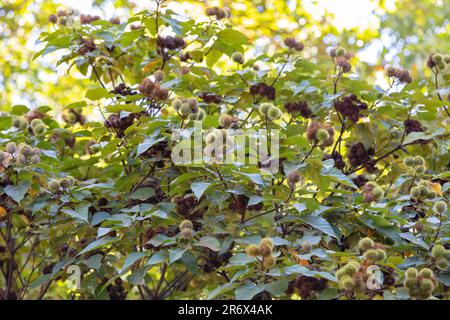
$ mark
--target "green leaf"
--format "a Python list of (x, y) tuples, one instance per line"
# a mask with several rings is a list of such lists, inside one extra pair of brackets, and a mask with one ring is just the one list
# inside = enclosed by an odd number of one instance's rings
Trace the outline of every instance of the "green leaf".
[(155, 265), (163, 262), (167, 262), (168, 260), (167, 252), (165, 251), (161, 251), (152, 255), (148, 262), (146, 263), (149, 265)]
[(87, 245), (78, 255), (79, 256), (83, 254), (94, 250), (100, 248), (118, 241), (120, 238), (105, 237), (94, 241)]
[(296, 210), (300, 213), (301, 213), (306, 210), (307, 210), (307, 207), (305, 203), (297, 203), (293, 205)]
[(272, 294), (272, 295), (277, 296), (283, 295), (286, 291), (288, 289), (289, 281), (288, 279), (280, 279), (282, 280), (277, 280), (267, 284), (266, 286), (266, 290)]
[(202, 237), (198, 242), (193, 245), (198, 246), (206, 247), (214, 251), (220, 251), (221, 247), (219, 242), (216, 238), (209, 236), (204, 236), (206, 237)]
[(415, 236), (411, 233), (408, 232), (404, 233), (400, 233), (400, 237), (413, 243), (427, 250), (429, 250), (429, 248), (428, 244), (426, 244), (421, 236)]
[(248, 38), (242, 33), (236, 30), (232, 29), (227, 29), (220, 31), (217, 35), (217, 36), (220, 41), (232, 46), (236, 46), (249, 44), (248, 43)]
[(65, 213), (72, 217), (76, 219), (78, 219), (84, 222), (88, 222), (89, 212), (90, 204), (82, 204), (84, 205), (79, 205), (74, 209), (76, 210), (68, 209), (62, 209), (61, 212)]
[(125, 112), (138, 113), (144, 111), (144, 108), (135, 104), (117, 104), (113, 105), (110, 105), (106, 106), (106, 111), (112, 113), (118, 113), (123, 111)]
[(230, 258), (228, 265), (231, 266), (244, 266), (254, 261), (254, 258), (247, 255), (248, 254), (242, 253), (237, 253)]
[(200, 199), (203, 194), (206, 190), (211, 184), (212, 183), (209, 183), (195, 182), (191, 184), (191, 188), (198, 200), (199, 199)]
[(209, 293), (206, 299), (209, 300), (211, 300), (223, 295), (228, 292), (233, 290), (238, 287), (239, 287), (239, 283), (233, 282), (235, 283), (226, 283), (217, 287), (212, 291)]
[(169, 250), (169, 264), (171, 264), (177, 261), (182, 258), (183, 254), (188, 250), (186, 249), (177, 248), (175, 249)]
[(438, 276), (438, 280), (443, 284), (448, 287), (450, 287), (450, 273), (440, 273)]
[(146, 255), (145, 253), (141, 252), (133, 252), (129, 254), (125, 260), (123, 265), (122, 266), (120, 273), (122, 273), (124, 272), (136, 262)]
[(94, 101), (105, 97), (108, 95), (108, 91), (102, 87), (98, 87), (98, 88), (88, 90), (86, 93), (86, 98), (87, 98)]
[(52, 279), (52, 274), (47, 274), (38, 278), (30, 284), (30, 288), (33, 289), (37, 288), (42, 285), (46, 283)]
[(11, 110), (11, 114), (16, 115), (22, 115), (28, 112), (29, 112), (29, 108), (23, 105), (14, 105)]
[(151, 136), (147, 138), (144, 141), (138, 145), (137, 150), (137, 156), (141, 155), (143, 153), (153, 146), (155, 144), (159, 142), (164, 140), (164, 138), (156, 138), (156, 136)]
[(304, 216), (300, 218), (304, 221), (304, 222), (321, 231), (328, 235), (333, 236), (331, 237), (337, 238), (333, 228), (332, 227), (329, 222), (322, 217), (318, 216), (314, 216), (310, 215), (311, 216)]
[[(336, 168), (331, 166), (326, 166), (321, 169), (320, 174), (320, 175), (328, 177), (332, 180), (336, 182), (338, 182), (346, 186), (356, 189), (358, 189), (357, 187), (351, 179)], [(324, 166), (326, 162), (331, 161), (333, 160), (326, 160), (328, 161), (324, 161)]]
[(146, 188), (141, 188), (136, 190), (130, 197), (131, 199), (135, 199), (143, 201), (155, 195), (155, 191), (154, 189), (149, 187), (144, 187)]
[(127, 279), (128, 282), (133, 285), (144, 285), (145, 283), (145, 277), (150, 267), (145, 265), (143, 265), (133, 272)]
[(261, 292), (265, 289), (265, 285), (255, 285), (255, 284), (251, 282), (247, 282), (247, 283), (235, 290), (235, 298), (238, 300), (250, 300), (256, 295)]
[(80, 102), (75, 102), (68, 105), (63, 109), (71, 109), (82, 108), (87, 106), (87, 103), (84, 101), (78, 101)]
[(212, 49), (209, 54), (208, 54), (206, 59), (206, 63), (209, 68), (212, 68), (216, 62), (220, 59), (223, 54), (223, 53), (217, 50)]
[(262, 177), (261, 174), (255, 173), (247, 173), (241, 172), (239, 173), (245, 176), (249, 179), (254, 183), (258, 185), (264, 185), (264, 182)]
[(27, 181), (23, 181), (18, 184), (18, 186), (13, 185), (9, 185), (4, 189), (5, 193), (15, 201), (18, 203), (24, 198), (31, 184)]

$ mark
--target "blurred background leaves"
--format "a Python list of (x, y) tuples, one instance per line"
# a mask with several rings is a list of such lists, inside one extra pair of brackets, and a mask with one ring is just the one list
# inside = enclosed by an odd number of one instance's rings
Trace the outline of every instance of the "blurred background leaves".
[[(232, 14), (231, 22), (249, 37), (250, 41), (256, 45), (255, 52), (247, 53), (255, 56), (267, 50), (270, 55), (280, 46), (284, 36), (291, 35), (305, 42), (305, 58), (310, 58), (312, 62), (330, 63), (316, 59), (324, 59), (326, 49), (339, 44), (354, 52), (361, 62), (357, 67), (358, 72), (381, 86), (386, 85), (381, 67), (387, 64), (402, 67), (410, 70), (413, 76), (429, 76), (425, 64), (428, 52), (449, 52), (450, 46), (448, 39), (450, 7), (445, 0), (384, 0), (380, 1), (366, 0), (289, 0), (285, 1), (265, 0), (235, 0), (207, 1), (187, 0), (183, 1), (170, 1), (167, 5), (180, 14), (201, 17), (205, 7), (214, 5), (231, 8)], [(104, 17), (126, 17), (132, 11), (136, 12), (154, 7), (153, 1), (109, 0), (83, 0), (79, 1), (57, 0), (0, 0), (0, 110), (10, 110), (13, 105), (26, 104), (35, 107), (49, 104), (56, 110), (60, 110), (71, 102), (78, 101), (90, 83), (73, 68), (68, 71), (67, 65), (53, 66), (59, 56), (52, 55), (34, 60), (32, 55), (43, 47), (36, 41), (40, 32), (49, 30), (48, 16), (60, 9), (70, 6), (83, 13), (98, 14)]]

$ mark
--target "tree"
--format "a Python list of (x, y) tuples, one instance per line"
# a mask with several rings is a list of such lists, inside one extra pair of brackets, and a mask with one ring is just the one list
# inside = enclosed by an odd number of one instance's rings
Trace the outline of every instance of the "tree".
[[(125, 19), (114, 18), (108, 20), (70, 10), (53, 13), (48, 19), (53, 28), (39, 37), (45, 46), (35, 57), (62, 50), (61, 60), (96, 82), (78, 101), (73, 101), (61, 112), (61, 120), (52, 116), (50, 107), (29, 108), (16, 104), (0, 120), (0, 193), (2, 297), (8, 299), (70, 298), (87, 299), (226, 299), (284, 299), (299, 296), (304, 299), (448, 299), (449, 274), (448, 269), (449, 125), (448, 100), (443, 90), (448, 84), (448, 55), (430, 52), (427, 68), (432, 76), (416, 80), (407, 70), (386, 67), (387, 90), (380, 89), (355, 72), (356, 57), (342, 45), (333, 48), (313, 63), (304, 57), (305, 43), (286, 33), (274, 52), (251, 56), (255, 44), (229, 22), (230, 12), (228, 8), (208, 7), (202, 19), (184, 19), (166, 7), (166, 1), (157, 0), (155, 10), (143, 10)], [(268, 148), (255, 163), (221, 161), (233, 145), (250, 159), (253, 147), (236, 138), (249, 132)], [(202, 129), (201, 153), (208, 155), (201, 164), (177, 162), (192, 151), (190, 146), (180, 154), (174, 152), (198, 133), (198, 124)], [(87, 116), (87, 110), (94, 110), (99, 117)]]

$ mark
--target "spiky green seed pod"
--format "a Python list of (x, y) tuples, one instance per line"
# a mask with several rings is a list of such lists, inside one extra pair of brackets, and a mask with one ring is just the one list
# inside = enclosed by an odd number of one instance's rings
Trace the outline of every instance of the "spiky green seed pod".
[(189, 113), (188, 119), (191, 120), (197, 120), (198, 114), (199, 113), (191, 113), (190, 115)]
[(447, 68), (447, 64), (443, 61), (441, 62), (436, 64), (437, 68), (441, 71), (443, 71)]
[(252, 257), (256, 257), (256, 256), (260, 255), (259, 248), (258, 246), (254, 245), (250, 245), (246, 247), (246, 254)]
[(46, 129), (44, 125), (42, 124), (38, 124), (33, 127), (32, 128), (33, 132), (35, 136), (40, 136), (44, 134), (45, 133), (45, 129)]
[(431, 190), (430, 190), (428, 194), (426, 195), (427, 199), (431, 199), (430, 200), (435, 198), (437, 195), (435, 191)]
[(59, 190), (60, 186), (59, 182), (56, 180), (52, 180), (49, 184), (48, 186), (50, 190), (50, 191), (55, 192)]
[(196, 120), (200, 121), (204, 120), (204, 119), (206, 115), (205, 111), (203, 109), (199, 109), (197, 113), (196, 113), (197, 115)]
[(262, 114), (266, 115), (268, 113), (269, 109), (273, 108), (271, 107), (276, 107), (273, 104), (269, 103), (261, 103), (259, 107), (259, 110)]
[(39, 155), (33, 155), (30, 157), (30, 161), (32, 164), (36, 164), (40, 163), (41, 160)]
[(329, 139), (330, 136), (328, 131), (325, 129), (322, 128), (317, 131), (316, 136), (319, 141), (323, 141)]
[(295, 186), (296, 183), (300, 182), (301, 178), (301, 176), (299, 172), (297, 171), (292, 171), (290, 172), (289, 173), (287, 177), (288, 183), (288, 184), (291, 188)]
[(13, 126), (22, 130), (26, 128), (28, 125), (28, 121), (22, 116), (20, 116), (13, 119)]
[(351, 265), (352, 266), (357, 270), (359, 270), (361, 266), (357, 261), (351, 261), (347, 263), (347, 265)]
[(436, 262), (436, 265), (438, 269), (442, 271), (446, 271), (448, 268), (448, 260), (444, 257), (439, 258)]
[(339, 282), (339, 287), (342, 289), (346, 290), (350, 290), (354, 288), (355, 284), (353, 278), (348, 275), (344, 276), (343, 276)]
[(377, 183), (374, 181), (368, 181), (366, 184), (366, 186), (369, 186), (373, 188), (371, 189), (378, 187), (379, 187)]
[(188, 228), (187, 228), (180, 230), (180, 236), (184, 239), (191, 239), (193, 235), (193, 230)]
[(268, 118), (273, 119), (277, 119), (281, 116), (281, 112), (280, 109), (274, 106), (270, 108), (267, 113)]
[(378, 260), (378, 253), (377, 251), (373, 249), (369, 249), (363, 255), (365, 260), (371, 261), (373, 262)]
[(276, 262), (276, 260), (273, 256), (269, 255), (269, 256), (264, 257), (263, 262), (263, 266), (265, 269), (269, 269), (275, 266)]
[(15, 143), (13, 142), (8, 142), (6, 145), (5, 149), (8, 153), (12, 154), (16, 151), (17, 147)]
[(419, 275), (419, 276), (423, 276), (421, 277), (428, 279), (432, 279), (434, 278), (434, 274), (432, 270), (428, 268), (424, 268), (420, 270)]
[(415, 156), (414, 159), (414, 166), (425, 166), (425, 161), (423, 157), (421, 156)]
[(374, 242), (371, 238), (367, 237), (360, 239), (359, 243), (358, 241), (358, 246), (362, 251), (366, 251), (374, 246)]
[(415, 171), (420, 174), (423, 173), (424, 173), (426, 168), (423, 166), (419, 166), (415, 168)]
[(410, 193), (411, 197), (415, 198), (419, 198), (421, 195), (421, 193), (419, 187), (412, 187)]
[(217, 134), (216, 130), (214, 130), (210, 132), (206, 135), (205, 140), (207, 144), (211, 144), (211, 143), (215, 142)]
[(432, 296), (432, 292), (420, 292), (419, 290), (419, 295), (418, 293), (417, 297), (423, 300), (429, 300)]
[(244, 58), (242, 54), (243, 53), (237, 52), (236, 52), (232, 54), (232, 60), (237, 63), (239, 64), (243, 64), (244, 62)]
[(436, 212), (440, 214), (447, 212), (447, 206), (446, 202), (441, 200), (442, 201), (438, 201), (434, 204), (433, 209)]
[(420, 296), (421, 294), (420, 289), (418, 285), (418, 282), (414, 287), (410, 288), (408, 288), (409, 295), (413, 298), (416, 298)]
[(272, 239), (267, 237), (262, 239), (261, 238), (260, 244), (266, 244), (273, 249), (274, 248), (274, 244)]
[(60, 181), (60, 185), (64, 188), (68, 188), (72, 185), (70, 180), (66, 178), (62, 178)]
[(31, 155), (32, 150), (31, 147), (25, 144), (20, 144), (19, 147), (19, 153), (27, 157), (27, 156)]
[(422, 293), (423, 292), (427, 292), (431, 294), (431, 293), (434, 289), (434, 282), (430, 279), (422, 279), (419, 283), (419, 287)]
[(181, 107), (183, 104), (183, 103), (182, 99), (178, 98), (176, 98), (172, 103), (173, 108), (177, 111), (179, 111)]
[(65, 26), (67, 23), (67, 19), (64, 17), (60, 17), (58, 22), (59, 24), (60, 25)]
[(416, 279), (418, 276), (418, 270), (415, 268), (410, 267), (410, 268), (407, 269), (405, 273), (407, 278), (414, 279)]
[(198, 102), (196, 98), (192, 97), (187, 100), (187, 103), (189, 106), (194, 112), (198, 106)]
[(182, 230), (187, 228), (189, 229), (193, 229), (193, 223), (189, 220), (186, 219), (186, 220), (181, 221), (179, 225), (179, 229)]
[(37, 119), (33, 119), (30, 124), (31, 124), (31, 128), (32, 126), (33, 128), (38, 125), (44, 125), (43, 121), (41, 119), (35, 118)]
[(406, 278), (404, 282), (404, 286), (409, 289), (412, 289), (416, 287), (418, 283), (416, 278)]
[(225, 127), (223, 128), (227, 128), (232, 125), (233, 118), (232, 116), (227, 114), (224, 114), (219, 117), (219, 122), (220, 126)]
[(265, 243), (261, 243), (259, 247), (259, 250), (260, 254), (264, 257), (266, 257), (272, 254), (272, 247)]
[(358, 271), (359, 268), (355, 268), (357, 267), (353, 264), (348, 264), (343, 267), (344, 272), (349, 275), (353, 275), (356, 271)]
[(450, 63), (450, 55), (445, 55), (444, 58), (445, 63)]
[(16, 163), (19, 165), (27, 165), (27, 158), (26, 156), (22, 154), (18, 154), (16, 157)]
[(41, 153), (40, 149), (36, 147), (34, 148), (32, 148), (32, 150), (31, 154), (34, 155), (40, 155)]
[(72, 123), (72, 124), (77, 122), (78, 118), (77, 114), (72, 110), (69, 110), (63, 114), (64, 120), (68, 123)]
[(376, 200), (378, 200), (382, 198), (384, 194), (383, 189), (382, 191), (381, 187), (377, 187), (373, 189), (372, 190), (372, 194)]
[(20, 121), (19, 117), (15, 117), (14, 119), (13, 117), (12, 124), (13, 126), (17, 128), (20, 126)]
[(385, 251), (381, 249), (377, 249), (378, 259), (376, 260), (380, 261), (384, 261), (387, 257), (387, 256)]
[(443, 60), (443, 56), (441, 54), (437, 53), (436, 53), (432, 55), (432, 61), (437, 64), (438, 63), (442, 62)]
[(430, 186), (430, 182), (426, 180), (423, 180), (419, 181), (418, 185), (421, 186), (428, 188)]
[(346, 53), (346, 49), (342, 47), (338, 47), (336, 50), (336, 55), (337, 57), (341, 57), (345, 55)]
[(346, 275), (347, 275), (346, 270), (345, 271), (343, 267), (342, 269), (338, 269), (335, 274), (336, 279), (339, 281), (340, 281), (340, 279)]
[(164, 80), (165, 76), (164, 72), (161, 70), (157, 70), (154, 75), (156, 83), (157, 82), (162, 82)]
[(179, 110), (180, 114), (184, 116), (187, 116), (192, 113), (192, 109), (191, 108), (187, 103), (184, 103)]
[(68, 176), (67, 175), (66, 180), (67, 178), (70, 184), (70, 186), (74, 185), (75, 184), (75, 180), (74, 177), (70, 176)]
[(446, 253), (446, 251), (445, 247), (439, 244), (438, 244), (434, 246), (432, 250), (432, 254), (434, 258), (438, 258), (445, 257)]
[(419, 186), (420, 197), (426, 197), (429, 192), (429, 189), (427, 187), (423, 186)]

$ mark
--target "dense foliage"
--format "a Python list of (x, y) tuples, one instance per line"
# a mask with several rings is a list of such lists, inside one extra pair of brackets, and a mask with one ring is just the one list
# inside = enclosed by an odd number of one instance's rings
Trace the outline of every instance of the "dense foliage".
[[(156, 9), (140, 11), (125, 21), (115, 18), (108, 20), (67, 9), (50, 15), (51, 31), (42, 33), (39, 39), (46, 45), (34, 58), (62, 49), (62, 60), (98, 84), (85, 92), (85, 98), (70, 103), (56, 119), (48, 106), (31, 109), (19, 104), (0, 117), (0, 299), (230, 299), (449, 299), (450, 233), (447, 204), (450, 197), (450, 156), (448, 92), (450, 56), (430, 51), (427, 66), (433, 76), (414, 79), (408, 71), (386, 65), (387, 91), (377, 87), (355, 72), (356, 58), (343, 47), (330, 48), (317, 64), (302, 57), (307, 45), (288, 33), (275, 52), (258, 54), (248, 37), (229, 23), (230, 10), (214, 7), (206, 9), (207, 19), (198, 21), (176, 15), (159, 0)], [(262, 170), (267, 164), (211, 163), (199, 165), (175, 165), (171, 153), (177, 142), (171, 135), (179, 128), (188, 136), (193, 133), (194, 121), (201, 122), (207, 140), (224, 132), (217, 129), (264, 130), (280, 132), (278, 172)]]

